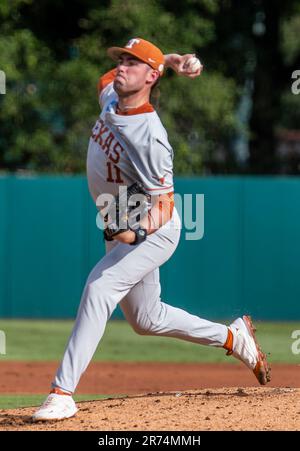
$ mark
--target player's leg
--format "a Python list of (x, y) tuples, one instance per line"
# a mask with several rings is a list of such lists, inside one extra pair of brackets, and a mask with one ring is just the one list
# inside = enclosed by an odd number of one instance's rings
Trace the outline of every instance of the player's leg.
[(160, 294), (159, 271), (158, 267), (131, 289), (125, 298), (121, 301), (120, 305), (126, 318), (137, 333), (144, 335), (156, 335), (177, 338), (200, 344), (226, 348), (228, 355), (232, 355), (247, 365), (254, 373), (260, 384), (265, 385), (270, 379), (270, 370), (265, 356), (262, 352), (254, 334), (255, 330), (249, 317), (245, 316), (236, 320), (228, 327), (222, 324), (212, 322), (190, 314), (182, 309), (176, 308), (161, 301)]
[(120, 243), (113, 246), (112, 250), (99, 261), (90, 274), (85, 286), (75, 324), (66, 348), (61, 365), (56, 375), (53, 385), (67, 391), (74, 392), (81, 376), (87, 367), (103, 335), (107, 321), (110, 317), (117, 305), (140, 280), (170, 258), (177, 246), (179, 239), (180, 231), (171, 220), (171, 224), (165, 226), (155, 233), (149, 236), (146, 241), (137, 246), (132, 246)]
[[(132, 246), (120, 243), (114, 245), (113, 249), (102, 258), (94, 268), (88, 278), (83, 293), (75, 324), (67, 345), (62, 361), (52, 385), (54, 392), (50, 393), (43, 405), (33, 414), (33, 420), (64, 419), (76, 414), (77, 408), (70, 394), (74, 392), (82, 374), (90, 362), (105, 329), (106, 324), (116, 306), (133, 287), (158, 265), (162, 264), (172, 255), (178, 243), (180, 231), (166, 227), (158, 233), (150, 235), (144, 242), (137, 246)], [(62, 395), (63, 392), (68, 394)]]
[(120, 305), (125, 317), (136, 332), (142, 335), (157, 335), (182, 339), (188, 341), (200, 344), (221, 347), (225, 344), (228, 334), (228, 329), (225, 325), (207, 320), (191, 314), (180, 308), (174, 307), (162, 301), (160, 297), (161, 289), (159, 278), (159, 268), (156, 269), (144, 277), (144, 279), (134, 286), (126, 296), (120, 303)]

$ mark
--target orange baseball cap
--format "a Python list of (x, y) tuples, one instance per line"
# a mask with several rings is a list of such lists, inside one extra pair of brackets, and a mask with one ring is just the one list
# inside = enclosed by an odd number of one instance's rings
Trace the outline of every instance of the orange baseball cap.
[(123, 53), (128, 53), (132, 55), (151, 66), (154, 69), (159, 71), (161, 76), (164, 69), (164, 56), (160, 49), (148, 41), (140, 38), (133, 38), (123, 47), (112, 47), (108, 48), (107, 53), (109, 57), (116, 61), (117, 61), (119, 56)]

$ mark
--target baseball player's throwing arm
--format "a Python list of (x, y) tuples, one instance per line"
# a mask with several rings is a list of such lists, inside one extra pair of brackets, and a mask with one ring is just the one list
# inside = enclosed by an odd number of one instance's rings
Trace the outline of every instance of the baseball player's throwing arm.
[(166, 54), (165, 57), (165, 67), (173, 69), (178, 75), (185, 76), (189, 78), (195, 78), (200, 75), (203, 69), (203, 66), (198, 58), (193, 54), (187, 54), (183, 55), (175, 54)]

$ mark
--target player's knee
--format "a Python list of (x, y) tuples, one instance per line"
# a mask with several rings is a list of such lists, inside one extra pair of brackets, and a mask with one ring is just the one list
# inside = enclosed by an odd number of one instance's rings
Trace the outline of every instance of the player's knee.
[(129, 321), (135, 332), (141, 335), (156, 335), (161, 333), (162, 327), (166, 313), (164, 303), (159, 303), (156, 308), (152, 308), (150, 312), (148, 311), (139, 312), (138, 318), (130, 319)]
[(160, 333), (161, 329), (161, 322), (159, 318), (155, 317), (155, 318), (148, 316), (147, 317), (140, 320), (133, 323), (135, 324), (131, 324), (134, 330), (134, 331), (140, 335), (156, 335)]
[(99, 286), (98, 286), (97, 282), (89, 282), (86, 287), (85, 292), (85, 297), (88, 299), (96, 299), (100, 297), (98, 296), (102, 294), (101, 291), (103, 290), (99, 290)]
[(152, 326), (150, 322), (148, 321), (135, 321), (137, 322), (132, 322), (131, 325), (133, 329), (137, 334), (142, 335), (150, 335), (151, 333)]

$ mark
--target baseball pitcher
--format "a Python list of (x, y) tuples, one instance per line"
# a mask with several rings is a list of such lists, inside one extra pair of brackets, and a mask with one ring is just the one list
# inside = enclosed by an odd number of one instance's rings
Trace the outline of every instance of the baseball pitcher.
[[(227, 350), (227, 354), (240, 359), (254, 373), (260, 384), (266, 384), (270, 379), (268, 363), (257, 342), (250, 317), (246, 316), (237, 319), (229, 326), (206, 320), (163, 302), (160, 295), (159, 267), (171, 257), (179, 242), (181, 226), (179, 216), (174, 206), (173, 161), (173, 150), (169, 142), (167, 133), (150, 100), (151, 91), (168, 67), (179, 75), (193, 79), (201, 75), (202, 67), (200, 61), (192, 54), (181, 55), (175, 54), (164, 55), (155, 45), (141, 38), (133, 38), (123, 47), (108, 48), (108, 56), (116, 63), (116, 67), (101, 77), (98, 84), (98, 94), (101, 112), (92, 130), (87, 155), (87, 176), (90, 193), (103, 217), (105, 226), (106, 254), (91, 271), (85, 284), (74, 328), (67, 344), (61, 364), (54, 378), (51, 391), (44, 403), (33, 415), (34, 420), (59, 420), (74, 416), (78, 410), (72, 396), (102, 337), (107, 322), (119, 303), (126, 319), (137, 333), (170, 337)], [(139, 196), (139, 210), (135, 221), (129, 221), (130, 215), (120, 204), (129, 202), (131, 196)], [(106, 205), (102, 200), (103, 195), (113, 200)]]

